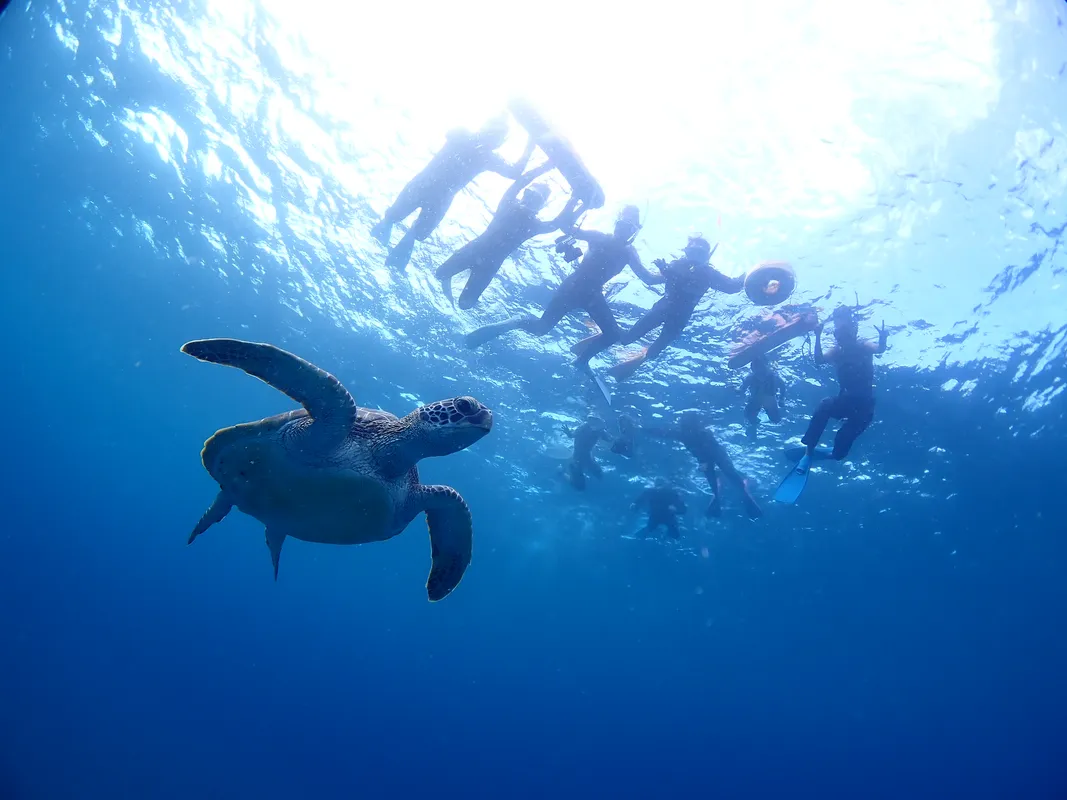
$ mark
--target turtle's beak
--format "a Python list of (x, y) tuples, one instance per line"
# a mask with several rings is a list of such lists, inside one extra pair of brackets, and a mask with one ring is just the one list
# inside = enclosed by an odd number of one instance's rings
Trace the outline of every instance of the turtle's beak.
[(483, 429), (487, 433), (491, 430), (493, 423), (493, 412), (484, 406), (478, 413), (468, 418), (469, 423), (473, 426)]

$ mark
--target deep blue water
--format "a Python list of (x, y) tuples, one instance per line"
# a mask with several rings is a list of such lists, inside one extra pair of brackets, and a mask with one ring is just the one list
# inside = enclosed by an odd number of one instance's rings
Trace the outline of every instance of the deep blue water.
[[(1067, 797), (1064, 485), (1067, 306), (1063, 299), (1067, 159), (1064, 4), (1033, 2), (1023, 12), (991, 3), (1001, 92), (984, 115), (904, 166), (871, 166), (875, 189), (821, 217), (698, 222), (700, 198), (673, 210), (658, 187), (641, 247), (650, 260), (698, 224), (717, 225), (738, 265), (757, 260), (772, 234), (799, 267), (804, 298), (831, 306), (857, 289), (865, 306), (864, 336), (884, 317), (893, 328), (892, 349), (877, 367), (879, 414), (849, 463), (817, 472), (798, 507), (773, 507), (769, 497), (786, 464), (779, 453), (832, 383), (798, 343), (779, 359), (793, 386), (786, 421), (749, 442), (722, 352), (753, 309), (735, 301), (713, 307), (662, 362), (617, 390), (617, 402), (651, 420), (691, 406), (706, 408), (738, 464), (755, 477), (767, 517), (751, 524), (729, 493), (721, 522), (701, 519), (706, 498), (686, 454), (652, 446), (637, 464), (602, 455), (608, 474), (581, 496), (558, 480), (556, 425), (599, 407), (564, 355), (585, 328), (577, 318), (543, 342), (515, 335), (473, 355), (458, 345), (460, 333), (520, 308), (539, 309), (565, 267), (535, 247), (507, 268), (473, 319), (442, 305), (429, 270), (482, 224), (500, 184), (480, 183), (401, 277), (389, 274), (366, 230), (443, 132), (419, 128), (418, 111), (386, 97), (380, 113), (344, 125), (306, 96), (317, 80), (287, 62), (267, 10), (243, 19), (264, 83), (341, 143), (331, 156), (274, 125), (265, 99), (249, 122), (233, 98), (249, 76), (234, 67), (230, 104), (196, 90), (204, 75), (164, 66), (159, 40), (179, 51), (207, 39), (176, 24), (212, 18), (201, 7), (153, 13), (149, 4), (19, 2), (0, 19), (0, 258), (3, 268), (1, 357), (8, 366), (0, 569), (0, 798), (374, 797)], [(275, 584), (259, 523), (236, 512), (188, 548), (184, 541), (216, 490), (198, 461), (202, 441), (218, 428), (289, 409), (290, 401), (255, 380), (181, 355), (182, 342), (214, 335), (278, 343), (338, 375), (361, 404), (405, 414), (418, 403), (468, 391), (497, 411), (494, 432), (464, 454), (422, 463), (423, 482), (447, 482), (463, 492), (475, 516), (475, 557), (461, 586), (441, 604), (425, 602), (429, 546), (420, 521), (390, 542), (341, 549), (289, 541)], [(681, 543), (636, 540), (626, 506), (654, 472), (682, 481), (692, 508)], [(616, 302), (627, 325), (651, 297), (627, 290)], [(879, 224), (905, 217), (916, 232), (899, 248)], [(692, 169), (697, 194), (731, 183)]]

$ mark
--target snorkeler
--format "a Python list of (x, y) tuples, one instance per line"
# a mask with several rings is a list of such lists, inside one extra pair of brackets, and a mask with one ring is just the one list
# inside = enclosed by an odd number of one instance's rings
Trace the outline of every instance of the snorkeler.
[(590, 414), (584, 422), (575, 429), (564, 428), (565, 432), (574, 440), (573, 454), (565, 469), (564, 476), (577, 490), (584, 490), (586, 486), (586, 471), (598, 479), (603, 475), (602, 469), (593, 456), (592, 452), (597, 443), (611, 438), (607, 432), (604, 420), (594, 415)]
[[(663, 258), (653, 261), (662, 274), (647, 283), (665, 283), (665, 295), (628, 331), (617, 340), (623, 344), (632, 344), (658, 327), (662, 326), (659, 336), (647, 349), (609, 369), (610, 374), (620, 381), (626, 379), (646, 360), (655, 358), (683, 332), (703, 296), (711, 289), (730, 294), (741, 292), (744, 286), (744, 275), (732, 278), (717, 271), (710, 263), (712, 248), (702, 236), (692, 236), (684, 250), (684, 257), (668, 263)], [(610, 333), (603, 331), (576, 344), (571, 350), (577, 355), (576, 363), (582, 365), (615, 342)]]
[(557, 289), (540, 317), (527, 315), (484, 326), (467, 335), (465, 341), (468, 348), (475, 348), (498, 336), (513, 330), (522, 329), (536, 336), (545, 336), (569, 313), (580, 309), (586, 311), (603, 333), (612, 341), (620, 340), (622, 333), (603, 294), (604, 285), (629, 265), (635, 274), (649, 285), (657, 282), (657, 277), (644, 267), (632, 243), (640, 228), (640, 215), (637, 207), (631, 205), (623, 208), (616, 220), (613, 234), (592, 231), (584, 232), (568, 224), (562, 227), (564, 235), (589, 243), (589, 248), (571, 275), (567, 277)]
[(579, 214), (579, 200), (572, 195), (565, 209), (554, 220), (542, 221), (537, 215), (548, 202), (550, 192), (545, 184), (537, 184), (526, 189), (519, 200), (519, 191), (535, 179), (554, 168), (550, 161), (527, 172), (513, 183), (505, 193), (498, 206), (496, 213), (483, 233), (460, 248), (442, 264), (435, 273), (447, 298), (454, 304), (451, 284), (454, 276), (466, 270), (471, 270), (458, 302), (459, 308), (465, 310), (473, 307), (499, 270), (506, 258), (528, 239), (572, 224)]
[(610, 450), (614, 453), (628, 458), (634, 455), (635, 441), (638, 429), (638, 425), (635, 419), (627, 413), (620, 414), (617, 422), (620, 434), (614, 441)]
[[(838, 397), (823, 399), (812, 416), (802, 440), (806, 450), (792, 471), (783, 481), (775, 495), (777, 502), (795, 503), (805, 486), (812, 461), (817, 458), (845, 459), (855, 441), (873, 421), (875, 405), (873, 356), (886, 352), (888, 334), (883, 321), (877, 344), (857, 338), (858, 330), (852, 308), (840, 305), (833, 313), (835, 346), (824, 353), (821, 342), (822, 323), (815, 328), (814, 356), (816, 364), (829, 363), (835, 367), (839, 385)], [(836, 435), (832, 451), (817, 450), (818, 443), (831, 417), (844, 420)]]
[(714, 494), (706, 514), (717, 517), (721, 515), (721, 481), (716, 468), (741, 492), (748, 517), (754, 519), (762, 516), (762, 511), (749, 490), (749, 480), (737, 470), (728, 454), (704, 423), (703, 416), (699, 411), (690, 410), (682, 413), (676, 426), (642, 426), (642, 432), (661, 439), (680, 442), (697, 460)]
[(762, 409), (766, 412), (770, 421), (776, 423), (782, 419), (781, 404), (784, 399), (786, 387), (778, 373), (771, 368), (765, 356), (761, 354), (754, 357), (751, 362), (751, 372), (743, 379), (740, 390), (749, 392), (749, 398), (744, 410), (744, 415), (748, 425), (748, 435), (752, 438), (756, 437), (760, 421), (759, 414)]
[(815, 330), (814, 357), (816, 364), (828, 363), (836, 368), (839, 386), (838, 397), (824, 399), (817, 408), (802, 439), (810, 455), (814, 454), (820, 438), (831, 418), (845, 420), (836, 435), (830, 458), (843, 461), (858, 436), (873, 422), (875, 405), (873, 356), (886, 352), (888, 333), (883, 323), (879, 330), (878, 344), (857, 339), (858, 328), (851, 307), (841, 305), (833, 313), (835, 346), (823, 353), (821, 341), (822, 323)]
[(687, 507), (681, 494), (676, 488), (669, 486), (665, 478), (656, 478), (653, 486), (645, 489), (640, 493), (631, 506), (631, 511), (636, 512), (646, 508), (648, 515), (647, 523), (640, 533), (643, 538), (653, 534), (660, 525), (665, 527), (669, 536), (674, 539), (680, 539), (678, 516), (687, 512)]
[(446, 136), (445, 146), (434, 155), (429, 164), (402, 189), (395, 201), (371, 231), (373, 236), (388, 248), (392, 227), (419, 209), (419, 216), (386, 258), (386, 265), (402, 269), (408, 265), (415, 242), (425, 240), (444, 219), (457, 193), (483, 172), (491, 171), (511, 179), (519, 178), (536, 145), (532, 136), (523, 154), (515, 165), (508, 164), (495, 150), (503, 144), (508, 132), (506, 116), (502, 115), (488, 121), (480, 130), (474, 133), (461, 129), (452, 130)]

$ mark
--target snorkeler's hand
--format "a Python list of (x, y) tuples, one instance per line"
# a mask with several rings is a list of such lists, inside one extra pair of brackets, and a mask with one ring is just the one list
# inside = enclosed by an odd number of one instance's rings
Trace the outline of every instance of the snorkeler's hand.
[(885, 325), (884, 320), (883, 320), (880, 327), (876, 328), (879, 333), (880, 339), (884, 341), (888, 338), (888, 332)]
[(814, 332), (817, 337), (821, 335), (825, 326), (825, 322), (819, 321), (814, 328)]
[(662, 271), (667, 267), (667, 261), (663, 258), (657, 258), (652, 261), (652, 264)]

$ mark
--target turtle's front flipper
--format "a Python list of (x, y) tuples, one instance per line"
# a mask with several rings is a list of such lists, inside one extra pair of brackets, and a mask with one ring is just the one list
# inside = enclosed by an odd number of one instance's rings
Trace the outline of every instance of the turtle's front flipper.
[(188, 540), (189, 545), (200, 535), (213, 525), (221, 521), (232, 508), (232, 503), (222, 490), (220, 491), (210, 507), (203, 515), (195, 527)]
[(449, 486), (425, 485), (415, 488), (409, 502), (426, 513), (431, 543), (432, 564), (426, 586), (429, 600), (433, 603), (444, 598), (454, 590), (462, 578), (472, 556), (472, 520), (469, 508), (458, 492)]
[(355, 402), (347, 390), (335, 377), (307, 361), (273, 345), (232, 339), (205, 339), (191, 341), (182, 346), (181, 351), (203, 361), (235, 367), (262, 380), (302, 405), (315, 422), (317, 430), (337, 440), (343, 440), (354, 423), (357, 412)]

